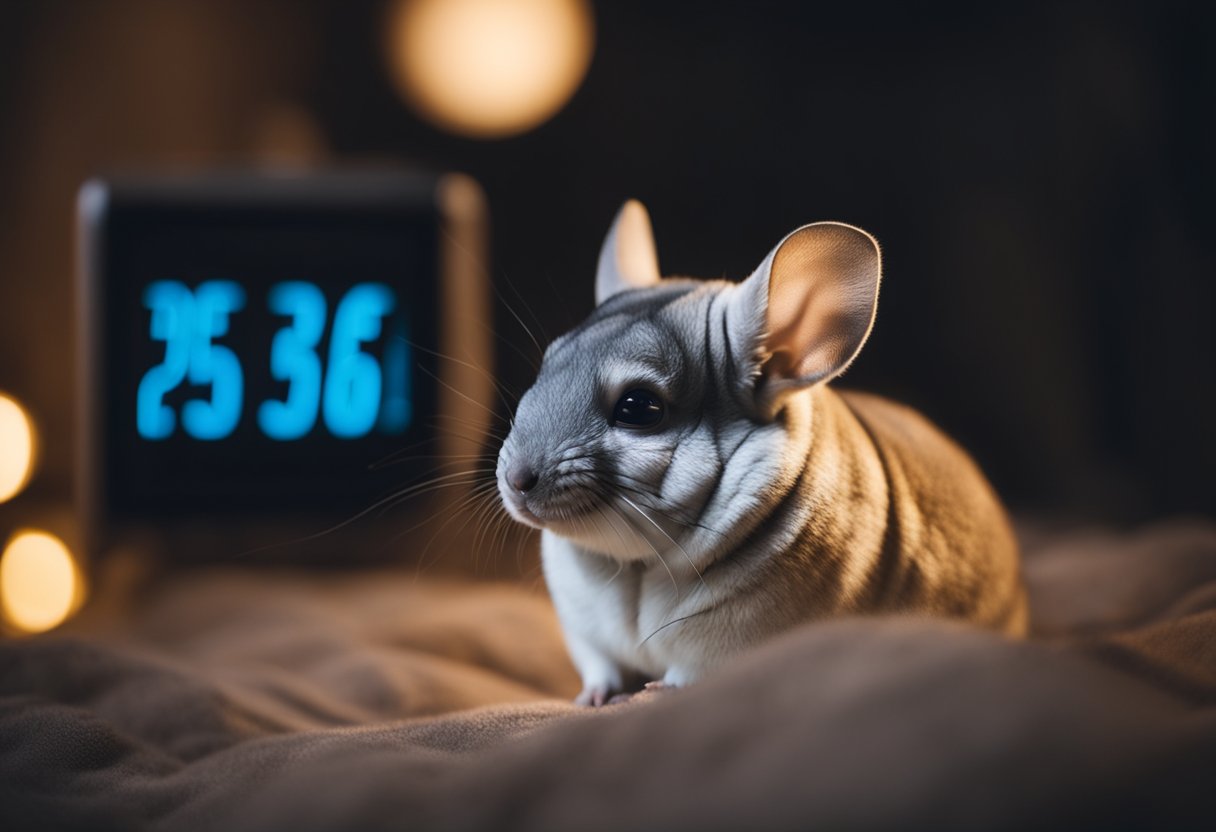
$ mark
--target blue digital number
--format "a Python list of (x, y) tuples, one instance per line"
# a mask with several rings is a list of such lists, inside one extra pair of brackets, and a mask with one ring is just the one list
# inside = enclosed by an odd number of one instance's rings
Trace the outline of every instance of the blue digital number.
[(395, 308), (395, 294), (385, 285), (365, 282), (350, 289), (337, 306), (330, 339), (328, 365), (323, 397), (323, 414), (326, 425), (332, 434), (341, 438), (356, 438), (366, 435), (375, 424), (380, 408), (382, 386), (381, 369), (376, 359), (360, 350), (360, 344), (379, 338), (383, 318)]
[(313, 284), (301, 282), (288, 282), (275, 285), (268, 295), (268, 305), (273, 312), (292, 317), (291, 325), (279, 331), (272, 341), (270, 358), (271, 372), (275, 379), (288, 382), (288, 392), (285, 401), (268, 400), (260, 406), (258, 414), (259, 426), (268, 437), (281, 441), (298, 439), (308, 434), (315, 425), (320, 404), (322, 384), (322, 365), (316, 349), (325, 331), (327, 305), (323, 293)]
[(186, 380), (195, 385), (211, 385), (210, 400), (190, 400), (182, 408), (182, 424), (186, 432), (196, 438), (206, 440), (220, 439), (230, 434), (239, 420), (243, 396), (243, 377), (239, 361), (230, 349), (211, 342), (228, 333), (228, 316), (244, 305), (244, 291), (231, 281), (207, 281), (193, 292), (180, 281), (158, 281), (148, 286), (144, 294), (144, 304), (151, 312), (150, 337), (165, 343), (165, 359), (145, 374), (137, 389), (136, 424), (139, 435), (149, 440), (162, 440), (171, 436), (175, 428), (175, 416), (172, 409), (163, 403), (164, 396)]
[(138, 386), (136, 415), (137, 431), (141, 437), (151, 440), (164, 440), (172, 434), (175, 427), (175, 414), (171, 408), (163, 404), (163, 397), (185, 380), (189, 363), (194, 317), (194, 296), (184, 284), (176, 281), (158, 281), (148, 286), (143, 295), (143, 305), (151, 311), (150, 333), (152, 338), (165, 343), (165, 356), (162, 362), (148, 370)]
[[(363, 283), (352, 287), (340, 301), (334, 314), (325, 367), (318, 353), (326, 328), (327, 304), (323, 292), (311, 283), (292, 281), (274, 285), (267, 298), (270, 310), (291, 320), (275, 334), (271, 344), (270, 369), (274, 379), (288, 383), (284, 400), (267, 400), (258, 407), (258, 426), (271, 440), (288, 441), (304, 437), (315, 428), (319, 411), (331, 435), (346, 439), (362, 437), (377, 426), (383, 433), (401, 433), (411, 421), (410, 351), (404, 322), (399, 322), (384, 346), (384, 367), (360, 347), (380, 337), (384, 321), (396, 308), (396, 296), (385, 284)], [(149, 284), (142, 301), (151, 312), (150, 337), (165, 344), (164, 360), (146, 372), (137, 389), (136, 420), (139, 436), (153, 441), (169, 438), (176, 428), (176, 415), (163, 399), (183, 383), (210, 387), (210, 397), (187, 400), (180, 411), (183, 430), (196, 440), (215, 441), (231, 435), (240, 421), (244, 399), (244, 377), (240, 360), (230, 348), (214, 342), (229, 333), (231, 316), (245, 306), (245, 292), (238, 283), (222, 280), (205, 281), (192, 291), (183, 282), (166, 280)]]
[(194, 327), (187, 378), (192, 385), (211, 385), (211, 399), (187, 401), (182, 407), (182, 420), (185, 431), (196, 439), (211, 441), (226, 438), (235, 428), (241, 415), (244, 385), (241, 365), (237, 357), (229, 348), (212, 343), (213, 339), (226, 335), (229, 328), (229, 316), (243, 307), (246, 295), (239, 285), (230, 281), (208, 281), (199, 285), (194, 296)]
[(383, 434), (401, 434), (408, 426), (412, 418), (412, 407), (409, 395), (411, 384), (411, 351), (405, 322), (400, 322), (385, 347), (383, 363), (384, 395), (377, 427)]

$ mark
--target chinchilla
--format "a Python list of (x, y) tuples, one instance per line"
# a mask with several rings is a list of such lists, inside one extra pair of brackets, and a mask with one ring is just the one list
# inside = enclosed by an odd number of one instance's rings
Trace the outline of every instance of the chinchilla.
[(673, 687), (690, 684), (750, 646), (802, 623), (833, 616), (886, 613), (955, 617), (1014, 636), (1024, 632), (1027, 616), (1016, 542), (999, 499), (971, 458), (916, 411), (876, 396), (834, 391), (826, 383), (846, 369), (865, 343), (875, 318), (882, 259), (874, 237), (848, 224), (824, 222), (803, 226), (785, 237), (742, 283), (660, 277), (649, 218), (642, 204), (630, 200), (620, 210), (602, 248), (596, 279), (597, 307), (587, 320), (549, 345), (535, 383), (522, 397), (497, 462), (498, 489), (511, 516), (540, 530), (544, 573), (583, 689), (576, 702), (598, 706), (642, 679)]

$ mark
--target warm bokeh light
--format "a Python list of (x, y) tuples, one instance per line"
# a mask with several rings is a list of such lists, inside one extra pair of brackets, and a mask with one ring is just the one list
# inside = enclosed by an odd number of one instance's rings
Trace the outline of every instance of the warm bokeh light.
[(59, 538), (47, 532), (32, 530), (25, 530), (13, 535), (0, 558), (0, 600), (7, 623), (24, 632), (42, 632), (60, 624), (77, 608), (82, 590), (80, 577), (71, 553)]
[(36, 447), (33, 425), (26, 412), (19, 403), (4, 394), (0, 394), (0, 503), (15, 497), (25, 487), (32, 473)]
[(594, 42), (594, 22), (587, 0), (399, 0), (390, 19), (389, 38), (390, 61), (395, 81), (409, 102), (424, 116), (451, 131), (484, 138), (515, 135), (537, 126), (555, 114), (575, 92), (588, 69)]

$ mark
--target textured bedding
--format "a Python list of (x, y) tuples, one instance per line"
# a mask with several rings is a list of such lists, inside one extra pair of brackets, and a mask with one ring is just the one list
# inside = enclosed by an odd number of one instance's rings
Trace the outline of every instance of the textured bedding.
[(1131, 532), (1024, 532), (1035, 636), (1019, 643), (950, 623), (898, 619), (842, 620), (804, 626), (688, 690), (643, 694), (627, 703), (589, 712), (567, 704), (578, 688), (544, 593), (512, 585), (418, 579), (412, 571), (331, 575), (225, 571), (178, 576), (116, 609), (100, 602), (63, 633), (0, 645), (0, 824), (1, 828), (293, 829), (536, 828), (540, 829), (1161, 828), (1216, 829), (1216, 527), (1178, 522)]

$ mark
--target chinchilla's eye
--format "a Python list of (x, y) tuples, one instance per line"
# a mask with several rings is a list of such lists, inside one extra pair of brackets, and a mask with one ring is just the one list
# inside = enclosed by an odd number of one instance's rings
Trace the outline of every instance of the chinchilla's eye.
[(637, 428), (653, 427), (664, 417), (664, 407), (662, 402), (654, 393), (641, 389), (632, 389), (623, 394), (616, 404), (613, 413), (613, 425), (618, 427)]

